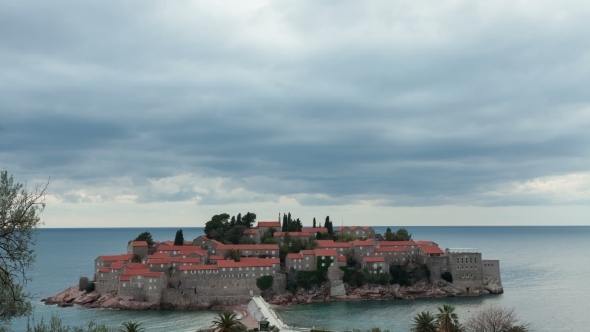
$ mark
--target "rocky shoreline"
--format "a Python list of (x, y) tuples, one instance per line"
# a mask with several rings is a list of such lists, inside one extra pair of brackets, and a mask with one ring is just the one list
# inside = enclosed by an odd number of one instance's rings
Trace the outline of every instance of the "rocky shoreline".
[[(274, 305), (283, 305), (306, 304), (321, 302), (374, 300), (388, 300), (399, 299), (410, 300), (420, 298), (475, 296), (489, 294), (502, 294), (503, 290), (501, 283), (493, 278), (483, 278), (484, 290), (474, 292), (467, 294), (452, 284), (444, 281), (430, 282), (419, 282), (412, 286), (388, 285), (364, 285), (360, 287), (351, 287), (347, 284), (344, 284), (345, 295), (332, 295), (332, 284), (328, 282), (321, 286), (308, 291), (301, 289), (295, 293), (272, 294), (264, 296), (266, 301)], [(114, 292), (102, 295), (95, 291), (89, 293), (83, 290), (79, 290), (79, 286), (72, 286), (58, 294), (43, 300), (46, 305), (56, 305), (60, 307), (67, 307), (78, 305), (90, 308), (116, 309), (123, 310), (188, 309), (212, 309), (212, 304), (204, 303), (198, 307), (184, 308), (167, 307), (140, 301), (136, 301), (132, 298), (118, 296)]]
[(289, 293), (277, 295), (273, 295), (265, 296), (265, 300), (271, 304), (278, 305), (308, 304), (322, 302), (349, 301), (378, 300), (391, 300), (396, 299), (411, 300), (421, 298), (456, 297), (476, 296), (490, 294), (499, 294), (503, 293), (503, 288), (500, 282), (491, 278), (484, 278), (484, 290), (467, 293), (447, 282), (443, 281), (431, 282), (432, 283), (420, 282), (410, 286), (401, 286), (397, 284), (384, 286), (380, 285), (364, 285), (360, 287), (351, 287), (347, 284), (344, 285), (346, 294), (337, 296), (330, 295), (332, 287), (329, 282), (318, 288), (307, 291), (300, 289), (294, 294)]

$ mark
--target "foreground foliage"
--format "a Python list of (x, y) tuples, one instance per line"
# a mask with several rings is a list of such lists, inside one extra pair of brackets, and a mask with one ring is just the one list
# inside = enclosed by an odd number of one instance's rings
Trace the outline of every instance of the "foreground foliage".
[(239, 331), (242, 324), (238, 321), (236, 313), (228, 311), (224, 311), (219, 313), (215, 320), (212, 321), (214, 327), (219, 330), (219, 332)]
[(413, 323), (410, 329), (411, 332), (436, 332), (438, 327), (435, 315), (434, 315), (429, 311), (425, 311), (427, 312), (422, 312), (416, 315), (413, 319)]
[(32, 248), (36, 242), (35, 236), (37, 227), (41, 224), (40, 215), (45, 206), (45, 194), (47, 186), (36, 186), (32, 191), (28, 191), (22, 184), (13, 181), (13, 177), (8, 175), (7, 171), (0, 171), (0, 322), (9, 322), (12, 318), (26, 315), (31, 312), (30, 296), (23, 287), (30, 280), (26, 272), (36, 259)]

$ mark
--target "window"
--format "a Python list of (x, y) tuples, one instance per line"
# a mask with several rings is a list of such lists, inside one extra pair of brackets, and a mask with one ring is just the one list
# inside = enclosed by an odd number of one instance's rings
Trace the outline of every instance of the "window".
[(123, 283), (123, 287), (126, 287), (126, 283)]

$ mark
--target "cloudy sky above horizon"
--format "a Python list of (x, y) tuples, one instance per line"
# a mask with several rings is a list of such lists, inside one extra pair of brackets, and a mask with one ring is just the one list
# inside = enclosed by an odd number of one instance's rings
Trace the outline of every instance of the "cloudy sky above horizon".
[(256, 212), (260, 220), (275, 220), (280, 212), (290, 212), (309, 224), (314, 217), (361, 225), (590, 225), (590, 7), (586, 1), (341, 1), (251, 1), (87, 2), (59, 1), (8, 2), (0, 8), (0, 166), (28, 186), (51, 179), (44, 218), (47, 227), (202, 226), (214, 214)]

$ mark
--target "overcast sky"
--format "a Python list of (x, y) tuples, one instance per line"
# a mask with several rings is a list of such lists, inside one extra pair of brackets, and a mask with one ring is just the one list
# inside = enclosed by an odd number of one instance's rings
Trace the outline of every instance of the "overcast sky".
[(339, 224), (376, 225), (590, 225), (590, 1), (516, 1), (512, 0), (398, 1), (112, 1), (8, 1), (0, 9), (0, 167), (30, 186), (51, 179), (44, 218), (47, 227), (202, 226), (214, 214), (256, 212), (260, 220), (276, 220), (280, 212), (290, 212), (306, 224), (329, 215)]

